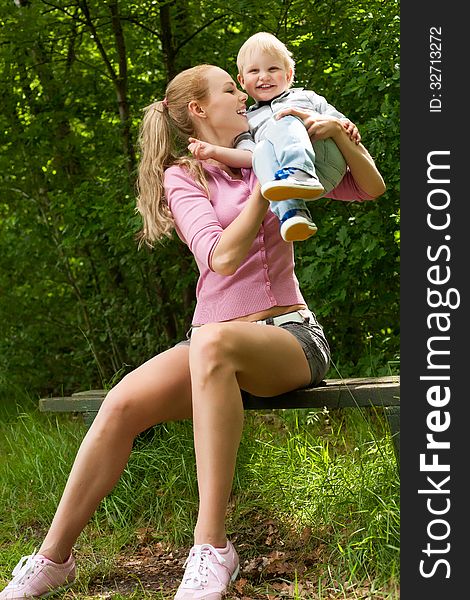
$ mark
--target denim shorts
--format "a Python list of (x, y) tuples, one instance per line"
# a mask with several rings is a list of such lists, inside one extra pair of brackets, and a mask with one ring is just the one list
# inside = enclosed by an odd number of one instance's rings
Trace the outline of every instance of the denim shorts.
[[(319, 323), (315, 315), (310, 311), (300, 311), (305, 314), (303, 322), (287, 322), (278, 326), (293, 334), (299, 342), (303, 350), (310, 368), (311, 378), (310, 382), (304, 387), (313, 387), (319, 385), (324, 378), (330, 366), (330, 349), (322, 327)], [(190, 345), (191, 329), (187, 334), (187, 339), (175, 344), (178, 345)]]

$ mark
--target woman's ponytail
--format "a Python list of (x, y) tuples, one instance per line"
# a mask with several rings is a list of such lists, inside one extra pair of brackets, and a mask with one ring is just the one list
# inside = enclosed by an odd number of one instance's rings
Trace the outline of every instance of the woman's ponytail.
[(212, 65), (200, 65), (181, 72), (169, 83), (164, 100), (155, 102), (145, 108), (138, 139), (140, 154), (137, 183), (137, 210), (142, 216), (143, 226), (138, 235), (139, 245), (146, 242), (150, 247), (156, 241), (170, 235), (174, 227), (174, 220), (164, 198), (164, 170), (175, 163), (187, 169), (208, 196), (207, 182), (201, 164), (190, 156), (182, 155), (183, 150), (186, 150), (189, 136), (197, 137), (188, 107), (191, 100), (203, 101), (208, 95), (208, 87), (206, 76), (207, 71), (214, 68)]

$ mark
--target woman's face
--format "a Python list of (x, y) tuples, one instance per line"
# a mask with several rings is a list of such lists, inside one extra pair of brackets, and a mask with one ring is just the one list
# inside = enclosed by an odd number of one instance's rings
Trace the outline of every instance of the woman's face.
[(200, 103), (205, 115), (205, 126), (219, 137), (219, 142), (225, 140), (227, 145), (231, 145), (235, 137), (239, 134), (248, 130), (248, 122), (246, 116), (246, 106), (247, 94), (239, 90), (234, 81), (227, 72), (217, 67), (213, 67), (206, 75), (208, 86), (208, 96), (206, 100)]

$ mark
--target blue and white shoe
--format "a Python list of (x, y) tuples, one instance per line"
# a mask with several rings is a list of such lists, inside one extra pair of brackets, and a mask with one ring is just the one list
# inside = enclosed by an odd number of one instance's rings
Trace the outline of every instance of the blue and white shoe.
[(310, 217), (309, 213), (303, 210), (297, 210), (293, 209), (286, 212), (281, 221), (280, 230), (281, 237), (287, 242), (303, 241), (316, 234), (317, 230), (317, 227)]
[(298, 169), (291, 168), (279, 169), (275, 174), (275, 179), (262, 185), (261, 190), (262, 195), (269, 201), (280, 201), (290, 199), (298, 198), (306, 200), (313, 200), (318, 198), (325, 194), (325, 190), (317, 177), (314, 177), (305, 172)]

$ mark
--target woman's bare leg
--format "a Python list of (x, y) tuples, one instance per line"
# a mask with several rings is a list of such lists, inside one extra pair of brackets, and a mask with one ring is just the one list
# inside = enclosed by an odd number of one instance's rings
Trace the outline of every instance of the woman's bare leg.
[(192, 390), (194, 435), (200, 503), (195, 535), (195, 544), (209, 543), (216, 547), (224, 547), (226, 542), (225, 525), (225, 515), (233, 480), (237, 453), (243, 425), (243, 410), (240, 388), (261, 396), (276, 395), (308, 384), (310, 377), (310, 369), (300, 344), (291, 333), (280, 328), (244, 322), (208, 324), (196, 330), (191, 340), (190, 359)]
[(102, 498), (113, 489), (126, 464), (136, 435), (156, 423), (193, 417), (200, 505), (195, 534), (195, 543), (212, 543), (215, 547), (225, 545), (225, 513), (232, 485), (237, 453), (243, 424), (243, 412), (240, 387), (258, 395), (275, 395), (306, 384), (310, 377), (309, 367), (299, 343), (290, 333), (279, 328), (238, 322), (206, 325), (192, 337), (190, 356), (187, 345), (174, 348), (152, 359), (124, 378), (108, 395), (81, 446), (53, 522), (39, 552), (57, 563), (66, 560), (76, 539), (89, 520)]
[(128, 375), (109, 392), (81, 445), (53, 521), (39, 552), (55, 562), (63, 562), (67, 559), (76, 540), (96, 509), (100, 501), (113, 489), (120, 477), (128, 460), (136, 435), (157, 423), (192, 417), (188, 346), (178, 346), (156, 356)]

